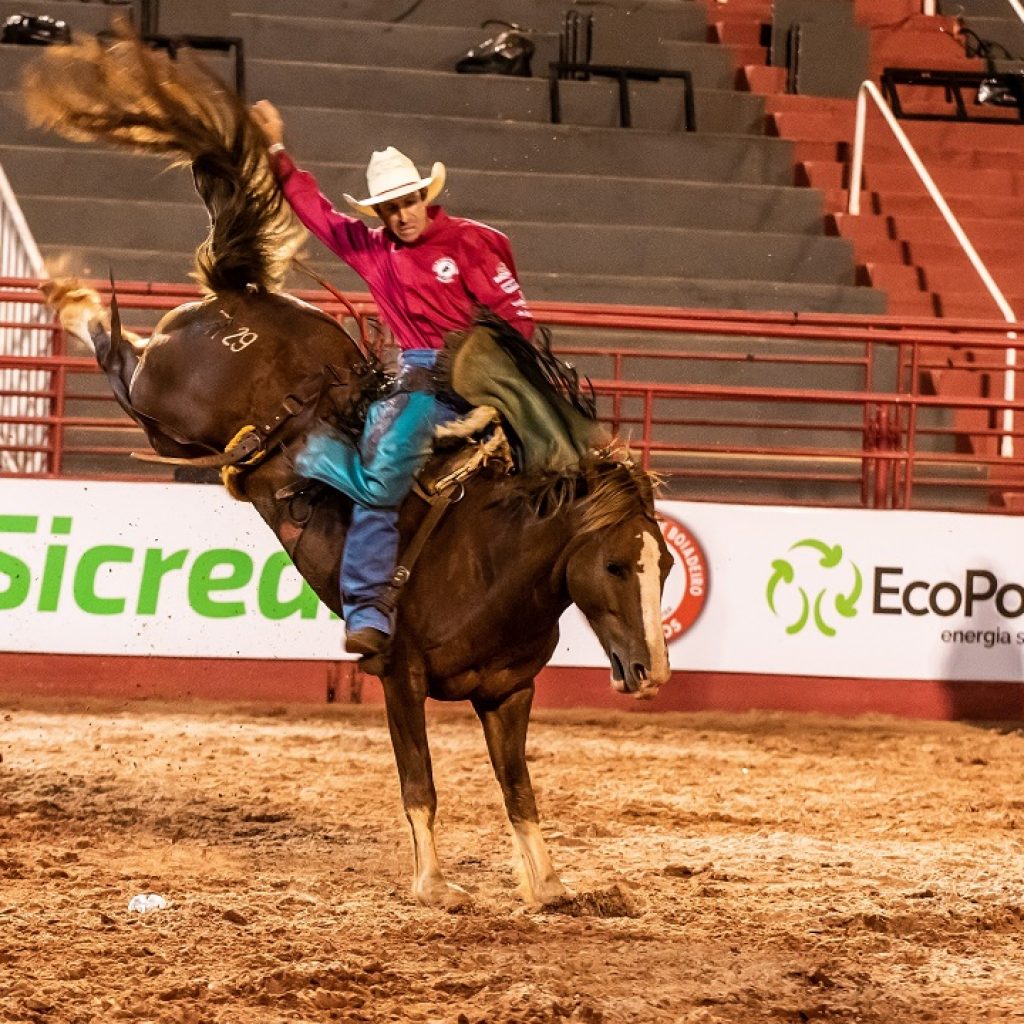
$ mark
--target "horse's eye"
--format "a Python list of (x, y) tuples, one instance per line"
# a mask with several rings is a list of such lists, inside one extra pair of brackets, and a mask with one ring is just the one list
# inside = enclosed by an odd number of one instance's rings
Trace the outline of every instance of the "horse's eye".
[(624, 579), (627, 575), (627, 568), (623, 563), (611, 561), (606, 564), (606, 571), (612, 576), (618, 579)]

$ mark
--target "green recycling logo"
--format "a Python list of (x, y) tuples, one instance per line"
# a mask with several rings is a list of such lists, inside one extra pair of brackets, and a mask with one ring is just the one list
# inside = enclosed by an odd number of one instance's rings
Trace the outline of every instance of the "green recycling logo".
[(812, 620), (817, 630), (826, 637), (833, 637), (841, 620), (853, 618), (857, 614), (856, 605), (863, 591), (863, 578), (858, 566), (851, 561), (843, 559), (843, 548), (838, 544), (830, 545), (818, 539), (806, 538), (790, 546), (788, 557), (774, 560), (771, 564), (772, 572), (766, 588), (766, 599), (773, 616), (792, 618), (785, 628), (787, 635), (799, 634)]

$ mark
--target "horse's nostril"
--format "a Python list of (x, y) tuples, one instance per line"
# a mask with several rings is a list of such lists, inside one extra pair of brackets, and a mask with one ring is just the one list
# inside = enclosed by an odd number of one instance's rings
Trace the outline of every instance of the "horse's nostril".
[(613, 678), (617, 681), (625, 681), (625, 673), (622, 661), (615, 652), (611, 652), (610, 658)]
[(633, 668), (633, 675), (641, 684), (647, 682), (648, 675), (646, 667), (640, 663), (634, 663)]

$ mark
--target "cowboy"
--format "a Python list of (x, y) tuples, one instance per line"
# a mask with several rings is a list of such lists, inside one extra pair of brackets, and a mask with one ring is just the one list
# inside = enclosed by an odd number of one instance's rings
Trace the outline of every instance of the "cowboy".
[(381, 221), (375, 228), (334, 208), (310, 174), (299, 169), (285, 150), (283, 117), (271, 103), (262, 99), (251, 110), (268, 146), (273, 171), (289, 204), (306, 227), (363, 278), (399, 348), (399, 371), (394, 392), (370, 408), (358, 450), (329, 435), (314, 435), (295, 464), (303, 475), (329, 483), (350, 497), (355, 504), (342, 559), (341, 584), (347, 651), (369, 657), (386, 652), (392, 630), (390, 608), (385, 599), (399, 556), (398, 508), (430, 452), (434, 427), (459, 415), (445, 398), (423, 389), (423, 379), (434, 365), (447, 333), (469, 329), (480, 306), (488, 307), (530, 339), (535, 325), (522, 293), (508, 239), (504, 234), (479, 222), (449, 216), (441, 206), (431, 205), (445, 186), (445, 166), (438, 161), (424, 178), (407, 156), (390, 146), (371, 155), (366, 174), (367, 198), (357, 200), (345, 193), (344, 199), (358, 213)]

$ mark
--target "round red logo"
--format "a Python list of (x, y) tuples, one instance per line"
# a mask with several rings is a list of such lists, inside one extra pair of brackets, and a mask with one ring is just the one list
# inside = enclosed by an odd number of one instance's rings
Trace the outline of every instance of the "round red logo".
[(662, 534), (672, 556), (674, 564), (666, 581), (662, 597), (662, 616), (663, 630), (667, 641), (672, 642), (687, 632), (703, 611), (708, 591), (709, 576), (707, 559), (703, 550), (691, 531), (680, 522), (660, 512), (660, 523)]

